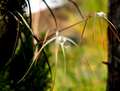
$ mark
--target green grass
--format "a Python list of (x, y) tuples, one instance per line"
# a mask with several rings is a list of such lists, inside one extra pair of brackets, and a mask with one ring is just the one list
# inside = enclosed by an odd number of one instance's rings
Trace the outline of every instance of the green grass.
[[(85, 30), (82, 43), (79, 44), (79, 47), (68, 47), (65, 49), (66, 59), (66, 73), (64, 73), (64, 59), (61, 51), (59, 51), (59, 56), (57, 66), (57, 68), (53, 68), (53, 69), (57, 69), (57, 71), (55, 79), (55, 86), (54, 91), (106, 91), (107, 70), (107, 66), (102, 63), (103, 61), (107, 61), (107, 23), (103, 20), (99, 18), (97, 18), (95, 19), (94, 17), (89, 20)], [(98, 11), (102, 11), (107, 12), (107, 0), (105, 2), (101, 1), (101, 4), (102, 2), (104, 6), (102, 8), (99, 4), (99, 2), (92, 0), (88, 2), (88, 0), (85, 0), (83, 5), (82, 8), (86, 7), (84, 12), (91, 13)], [(82, 23), (77, 26), (73, 27), (73, 29), (79, 33), (79, 35), (81, 34), (83, 27), (84, 23)], [(69, 24), (75, 22), (77, 17), (74, 17), (71, 13), (69, 16)], [(50, 61), (53, 61), (54, 59), (54, 52), (52, 52), (52, 57), (51, 55)], [(54, 46), (51, 46), (51, 50), (53, 51), (54, 50)]]

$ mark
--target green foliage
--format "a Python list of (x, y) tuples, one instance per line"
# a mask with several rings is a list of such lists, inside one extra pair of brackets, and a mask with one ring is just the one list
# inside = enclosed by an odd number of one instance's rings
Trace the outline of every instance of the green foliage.
[[(26, 5), (24, 0), (18, 1), (20, 0), (8, 0), (8, 2), (6, 2), (6, 6), (1, 6), (3, 7), (7, 7), (8, 11), (5, 11), (5, 15), (7, 12), (8, 18), (8, 19), (12, 20), (5, 23), (5, 25), (6, 29), (4, 29), (5, 34), (9, 34), (10, 31), (15, 30), (12, 35), (12, 31), (10, 34), (14, 37), (16, 38), (12, 45), (12, 52), (10, 52), (10, 56), (8, 58), (6, 55), (7, 59), (5, 63), (4, 63), (0, 69), (0, 91), (34, 91), (45, 91), (50, 88), (51, 78), (50, 74), (49, 76), (50, 69), (48, 66), (48, 60), (46, 55), (45, 52), (42, 51), (41, 56), (37, 61), (38, 61), (32, 68), (24, 78), (18, 84), (18, 82), (26, 73), (33, 60), (34, 52), (35, 49), (33, 47), (33, 37), (34, 37), (30, 30), (30, 17), (26, 19), (26, 15), (24, 13), (23, 9), (24, 7), (22, 6)], [(2, 41), (6, 42), (9, 41), (11, 41), (11, 37), (10, 39), (9, 36), (7, 41), (2, 35), (0, 38), (3, 39), (0, 44), (4, 43)], [(5, 22), (6, 22), (3, 17), (2, 20), (3, 22), (0, 22), (0, 26), (2, 23), (2, 26), (4, 21)], [(5, 61), (1, 59), (2, 55), (0, 53), (0, 62)], [(25, 22), (22, 20), (26, 20), (28, 24), (28, 26), (26, 26)], [(4, 28), (0, 27), (0, 31), (2, 31), (2, 29)], [(9, 49), (9, 45), (4, 45), (7, 46)], [(0, 12), (4, 11), (0, 9)], [(41, 47), (41, 44), (38, 46)], [(4, 2), (0, 2), (0, 4), (2, 3)], [(8, 23), (9, 27), (7, 25), (7, 23)], [(9, 50), (5, 51), (8, 52)], [(2, 17), (1, 14), (0, 17)], [(9, 30), (8, 32), (7, 29)], [(1, 46), (0, 48), (2, 49)], [(29, 29), (28, 27), (29, 25)], [(3, 51), (4, 53), (4, 50)]]
[(7, 68), (5, 71), (1, 71), (0, 74), (0, 90), (3, 91), (13, 91), (10, 87), (10, 82), (8, 78), (9, 78), (9, 70)]

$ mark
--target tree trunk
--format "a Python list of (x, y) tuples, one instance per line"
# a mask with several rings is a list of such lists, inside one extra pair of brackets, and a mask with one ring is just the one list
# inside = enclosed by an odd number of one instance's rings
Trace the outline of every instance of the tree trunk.
[(109, 25), (108, 30), (108, 41), (109, 39), (108, 44), (108, 78), (107, 87), (107, 91), (120, 91), (120, 43), (119, 39), (120, 35), (119, 37), (120, 29), (120, 0), (109, 0), (109, 11), (108, 16), (109, 20), (113, 23), (116, 28), (115, 30), (111, 25)]

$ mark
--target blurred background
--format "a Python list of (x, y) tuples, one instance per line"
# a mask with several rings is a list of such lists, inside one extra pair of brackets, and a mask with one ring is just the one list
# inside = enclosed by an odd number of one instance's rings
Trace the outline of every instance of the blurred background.
[[(105, 20), (103, 19), (95, 16), (96, 11), (97, 12), (105, 12), (107, 15), (108, 9), (108, 0), (74, 0), (77, 4), (83, 14), (83, 15), (86, 19), (89, 15), (93, 15), (92, 16), (87, 22), (86, 27), (84, 21), (60, 33), (63, 35), (67, 37), (72, 39), (74, 41), (80, 46), (76, 47), (70, 44), (65, 45), (65, 57), (66, 55), (65, 61), (61, 50), (59, 50), (58, 57), (57, 67), (54, 66), (55, 61), (54, 44), (51, 44), (50, 47), (51, 56), (49, 58), (53, 72), (53, 80), (55, 77), (55, 82), (54, 91), (104, 91), (106, 90), (107, 70), (107, 66), (101, 62), (106, 61), (107, 61), (107, 24)], [(55, 7), (52, 7), (52, 3), (51, 5), (49, 1), (48, 4), (51, 8), (57, 20), (58, 29), (62, 29), (77, 22), (82, 20), (82, 19), (77, 9), (72, 3), (65, 1), (61, 0), (61, 4)], [(56, 27), (55, 28), (55, 23), (53, 17), (50, 12), (49, 9), (45, 8), (46, 9), (41, 9), (40, 28), (41, 31), (48, 31), (53, 32)], [(83, 37), (81, 39), (82, 32), (84, 31)], [(56, 70), (56, 75), (54, 75), (54, 70)], [(85, 26), (85, 31), (83, 30), (84, 28)], [(56, 0), (51, 0), (54, 1)]]

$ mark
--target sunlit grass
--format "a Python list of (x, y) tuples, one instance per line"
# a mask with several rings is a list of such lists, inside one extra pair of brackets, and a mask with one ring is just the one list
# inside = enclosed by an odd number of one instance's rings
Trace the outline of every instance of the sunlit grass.
[[(102, 65), (102, 60), (104, 60), (104, 58), (101, 58), (104, 56), (103, 49), (102, 52), (99, 48), (99, 50), (96, 48), (92, 48), (92, 47), (88, 45), (89, 46), (84, 46), (82, 50), (82, 53), (76, 54), (78, 53), (78, 49), (74, 49), (73, 48), (72, 53), (67, 53), (69, 54), (67, 55), (69, 58), (67, 60), (67, 66), (66, 71), (67, 71), (65, 76), (64, 78), (63, 71), (63, 61), (61, 60), (59, 61), (59, 65), (61, 66), (56, 66), (59, 68), (57, 68), (58, 70), (56, 78), (56, 85), (58, 89), (55, 91), (60, 91), (64, 88), (68, 89), (72, 89), (72, 91), (78, 91), (83, 89), (85, 91), (92, 91), (96, 90), (97, 91), (101, 91), (102, 88), (102, 91), (105, 91), (105, 86), (106, 82), (105, 84), (106, 78), (106, 65), (105, 67), (103, 63)], [(72, 55), (70, 56), (68, 56), (68, 55)], [(81, 51), (80, 49), (79, 51)]]
[[(107, 66), (102, 63), (103, 61), (107, 61), (107, 22), (104, 20), (97, 18), (96, 17), (96, 21), (94, 17), (92, 19), (88, 20), (88, 24), (87, 24), (85, 32), (83, 38), (83, 43), (80, 43), (78, 48), (68, 46), (70, 47), (65, 51), (66, 55), (66, 73), (65, 75), (63, 71), (64, 65), (63, 58), (60, 52), (59, 56), (59, 60), (57, 68), (56, 78), (56, 82), (54, 91), (105, 91), (106, 89), (107, 70)], [(76, 31), (77, 31), (81, 34), (83, 27), (84, 23), (83, 23), (78, 26), (74, 27)], [(52, 56), (50, 60), (53, 60)], [(53, 47), (50, 49), (53, 50)]]

